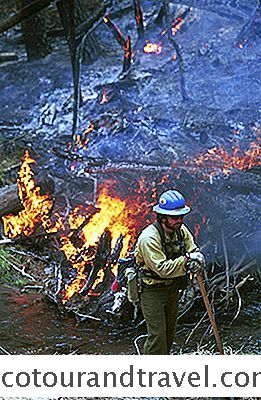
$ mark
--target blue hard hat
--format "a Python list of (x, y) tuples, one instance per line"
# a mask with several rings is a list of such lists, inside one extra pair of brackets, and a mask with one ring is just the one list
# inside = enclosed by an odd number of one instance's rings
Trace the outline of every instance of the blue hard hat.
[(185, 200), (183, 196), (179, 191), (175, 190), (169, 190), (160, 195), (159, 201), (157, 205), (153, 207), (153, 211), (160, 214), (174, 216), (180, 216), (188, 214), (191, 210), (190, 207), (185, 204)]

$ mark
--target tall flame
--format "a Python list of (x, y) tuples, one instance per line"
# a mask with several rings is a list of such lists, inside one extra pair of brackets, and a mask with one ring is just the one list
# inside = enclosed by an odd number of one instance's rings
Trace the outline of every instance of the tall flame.
[(36, 164), (35, 160), (31, 158), (27, 149), (22, 159), (17, 181), (18, 185), (18, 194), (23, 208), (18, 215), (9, 215), (3, 216), (4, 229), (7, 236), (14, 238), (22, 234), (28, 236), (32, 234), (35, 229), (36, 225), (41, 224), (46, 231), (50, 232), (54, 232), (61, 228), (61, 221), (58, 219), (54, 225), (50, 222), (50, 218), (49, 216), (53, 206), (53, 201), (48, 193), (44, 194), (41, 194), (41, 188), (37, 186), (33, 178), (34, 174), (31, 165)]

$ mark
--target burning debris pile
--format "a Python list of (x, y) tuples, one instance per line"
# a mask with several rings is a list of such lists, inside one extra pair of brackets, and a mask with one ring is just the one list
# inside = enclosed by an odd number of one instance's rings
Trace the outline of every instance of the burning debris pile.
[[(16, 214), (2, 215), (5, 238), (2, 243), (14, 244), (23, 242), (28, 237), (49, 237), (54, 244), (48, 243), (50, 255), (49, 260), (55, 266), (49, 279), (45, 280), (43, 288), (45, 294), (61, 307), (69, 311), (74, 311), (80, 318), (100, 319), (96, 315), (100, 306), (98, 300), (106, 303), (103, 312), (117, 313), (127, 295), (124, 286), (119, 294), (111, 292), (110, 287), (117, 274), (118, 261), (132, 252), (137, 234), (145, 225), (151, 222), (150, 210), (160, 191), (173, 184), (174, 179), (179, 179), (186, 185), (193, 184), (192, 175), (176, 172), (175, 166), (170, 167), (166, 174), (150, 177), (145, 175), (138, 180), (136, 187), (121, 190), (124, 196), (118, 192), (117, 181), (108, 175), (97, 188), (96, 203), (76, 204), (72, 209), (68, 206), (66, 210), (48, 193), (44, 193), (40, 186), (36, 184), (34, 174), (35, 161), (26, 150), (21, 162), (17, 182), (22, 209)], [(236, 167), (240, 170), (251, 168), (257, 164), (257, 159), (248, 153), (240, 157), (237, 152), (230, 156), (222, 152), (213, 151), (211, 160), (211, 153), (199, 157), (189, 163), (184, 163), (183, 168), (196, 170), (201, 165), (209, 178), (222, 171), (226, 174), (233, 173)], [(205, 209), (206, 214), (201, 214), (210, 196), (200, 192), (198, 185), (196, 190), (188, 192), (200, 206), (192, 214), (191, 221), (194, 225), (194, 231), (197, 238), (209, 235), (211, 231), (208, 227), (213, 216)], [(255, 265), (255, 261), (246, 265), (244, 257), (239, 263), (237, 250), (236, 267), (226, 265), (227, 292), (230, 290), (231, 281), (243, 265), (243, 270)], [(229, 263), (225, 241), (227, 241), (223, 220), (220, 226), (222, 230), (220, 239), (223, 247), (225, 263)], [(216, 261), (211, 253), (213, 242), (209, 239), (203, 248), (214, 268)], [(203, 181), (205, 176), (200, 168), (204, 191), (213, 189), (213, 182)], [(256, 146), (252, 146), (253, 155), (258, 155)], [(89, 314), (83, 314), (82, 309), (89, 309)], [(215, 251), (217, 251), (218, 238), (216, 238)], [(231, 258), (231, 248), (227, 247)], [(231, 233), (238, 238), (240, 234)], [(212, 174), (208, 171), (212, 168)], [(202, 208), (202, 200), (205, 204)]]
[[(237, 276), (256, 268), (260, 259), (260, 251), (258, 247), (258, 207), (260, 155), (260, 128), (256, 106), (258, 99), (256, 88), (257, 69), (254, 55), (258, 49), (256, 34), (259, 9), (254, 1), (222, 2), (218, 5), (203, 1), (183, 1), (175, 8), (165, 0), (159, 8), (159, 1), (123, 1), (119, 14), (106, 11), (94, 30), (105, 50), (93, 65), (80, 65), (78, 86), (74, 90), (74, 100), (68, 84), (72, 80), (65, 45), (59, 43), (58, 53), (35, 65), (19, 62), (18, 66), (2, 67), (7, 82), (1, 127), (4, 145), (10, 150), (12, 143), (23, 143), (24, 153), (18, 175), (18, 192), (21, 204), (20, 208), (1, 212), (4, 230), (4, 242), (25, 243), (28, 238), (49, 238), (50, 263), (54, 266), (51, 278), (45, 281), (44, 292), (64, 309), (76, 309), (78, 302), (93, 317), (98, 308), (96, 300), (106, 303), (109, 298), (104, 299), (117, 272), (118, 260), (131, 252), (138, 232), (152, 220), (151, 207), (161, 192), (168, 188), (178, 188), (189, 201), (192, 211), (187, 221), (207, 257), (210, 287), (214, 294), (218, 287), (227, 293), (238, 285)], [(53, 193), (35, 182), (43, 172), (48, 174), (55, 183)], [(27, 97), (21, 107), (20, 91), (27, 92)], [(32, 87), (31, 68), (38, 84)], [(21, 84), (16, 97), (16, 84), (18, 77)], [(33, 169), (38, 170), (36, 180)]]

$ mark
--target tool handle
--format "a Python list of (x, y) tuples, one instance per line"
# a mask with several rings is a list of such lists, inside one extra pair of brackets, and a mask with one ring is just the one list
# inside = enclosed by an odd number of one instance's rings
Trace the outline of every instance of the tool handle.
[(196, 277), (198, 283), (203, 299), (209, 318), (212, 326), (217, 345), (217, 347), (221, 355), (222, 354), (223, 356), (224, 352), (223, 346), (218, 330), (211, 307), (209, 302), (204, 284), (202, 278), (200, 274), (197, 274)]

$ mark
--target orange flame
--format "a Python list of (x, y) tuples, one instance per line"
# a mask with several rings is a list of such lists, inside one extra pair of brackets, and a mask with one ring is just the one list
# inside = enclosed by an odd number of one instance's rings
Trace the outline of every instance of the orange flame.
[(202, 221), (196, 224), (194, 224), (194, 233), (196, 238), (198, 238), (198, 237), (200, 230), (205, 223), (207, 218), (205, 214), (202, 218)]
[(206, 172), (209, 171), (212, 175), (216, 175), (220, 172), (224, 173), (225, 175), (229, 175), (234, 169), (241, 170), (246, 170), (261, 164), (260, 155), (260, 146), (255, 142), (251, 142), (248, 150), (240, 153), (239, 145), (235, 145), (232, 150), (232, 155), (228, 152), (222, 147), (214, 147), (206, 152), (208, 153), (201, 154), (192, 160), (187, 160), (185, 163), (189, 168), (196, 169), (203, 166)]
[(50, 220), (49, 216), (53, 206), (53, 200), (51, 199), (49, 194), (40, 194), (41, 190), (38, 185), (37, 187), (33, 178), (34, 173), (31, 167), (32, 164), (36, 164), (35, 160), (31, 158), (27, 149), (22, 159), (21, 166), (18, 175), (17, 184), (18, 182), (18, 193), (23, 209), (18, 215), (9, 215), (3, 216), (4, 229), (7, 236), (11, 238), (14, 238), (22, 234), (28, 236), (33, 233), (37, 225), (41, 225), (48, 232), (55, 232), (62, 228), (62, 224), (61, 219), (58, 218), (54, 225)]

